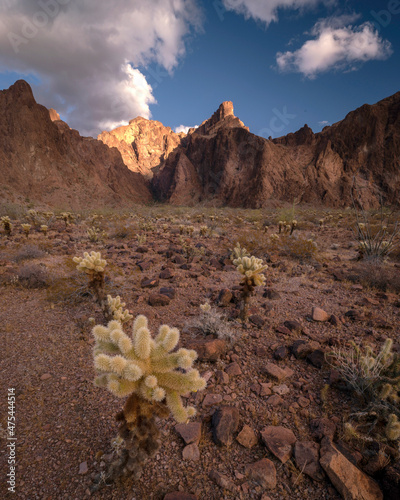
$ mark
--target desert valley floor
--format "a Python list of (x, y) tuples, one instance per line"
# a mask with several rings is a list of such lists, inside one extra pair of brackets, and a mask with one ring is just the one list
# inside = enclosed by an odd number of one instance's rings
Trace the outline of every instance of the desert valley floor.
[[(400, 249), (395, 250), (387, 260), (377, 264), (366, 259), (358, 260), (359, 246), (352, 231), (356, 223), (354, 211), (306, 207), (254, 210), (154, 206), (136, 208), (124, 213), (76, 214), (69, 224), (49, 214), (47, 222), (32, 213), (11, 213), (12, 233), (8, 236), (1, 227), (0, 251), (1, 433), (0, 471), (6, 471), (6, 389), (16, 388), (16, 497), (7, 492), (5, 478), (1, 476), (0, 497), (51, 500), (113, 499), (142, 500), (173, 498), (208, 500), (233, 499), (337, 499), (341, 496), (317, 461), (321, 438), (329, 434), (347, 462), (363, 470), (361, 481), (373, 476), (390, 500), (390, 477), (399, 477), (398, 456), (390, 443), (374, 450), (347, 435), (344, 424), (362, 405), (352, 391), (345, 390), (336, 370), (328, 361), (331, 349), (351, 350), (350, 340), (378, 351), (388, 337), (394, 340), (393, 351), (400, 351)], [(146, 314), (152, 334), (164, 323), (181, 330), (180, 346), (194, 347), (200, 354), (195, 366), (207, 380), (207, 388), (186, 398), (198, 411), (192, 421), (200, 423), (185, 441), (172, 418), (160, 420), (161, 448), (145, 465), (142, 477), (94, 487), (104, 476), (113, 457), (112, 442), (119, 426), (114, 417), (124, 402), (94, 384), (92, 322), (104, 323), (101, 311), (88, 290), (86, 276), (77, 270), (72, 258), (96, 250), (107, 260), (105, 292), (122, 298), (132, 315)], [(248, 323), (243, 326), (238, 319), (240, 275), (229, 257), (236, 242), (267, 264), (265, 286), (256, 287), (250, 302)], [(229, 333), (222, 343), (190, 324), (201, 314), (200, 305), (207, 301), (221, 315)], [(272, 425), (292, 430), (297, 443), (288, 444), (290, 457), (282, 460), (267, 446), (264, 430)], [(238, 429), (222, 429), (227, 444), (214, 443), (212, 415), (227, 406), (239, 411)], [(289, 221), (298, 220), (293, 235), (278, 226), (279, 221)], [(301, 454), (314, 450), (313, 470), (309, 472)], [(276, 470), (276, 485), (269, 478), (263, 458)], [(369, 224), (379, 224), (380, 211), (368, 213)], [(20, 225), (25, 222), (32, 224), (27, 236)], [(46, 235), (39, 226), (45, 223), (49, 226)], [(126, 333), (131, 331), (131, 321), (124, 326)], [(178, 490), (194, 496), (178, 495)]]

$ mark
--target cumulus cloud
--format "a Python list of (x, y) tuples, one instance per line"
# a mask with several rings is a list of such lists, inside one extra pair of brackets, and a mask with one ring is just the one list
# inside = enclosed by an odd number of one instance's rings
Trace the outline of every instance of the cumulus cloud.
[(317, 122), (319, 123), (319, 124), (324, 126), (329, 124), (331, 122), (324, 120), (322, 121)]
[(6, 0), (0, 7), (0, 72), (13, 71), (26, 75), (33, 75), (41, 83), (34, 88), (36, 99), (46, 106), (56, 108), (70, 125), (89, 135), (95, 134), (101, 129), (124, 123), (138, 115), (150, 118), (150, 105), (154, 103), (153, 89), (144, 76), (144, 69), (153, 63), (163, 69), (163, 77), (174, 69), (185, 54), (186, 39), (192, 32), (201, 29), (202, 15), (195, 0), (154, 0), (146, 2), (139, 0), (115, 0), (111, 3), (105, 0)]
[(175, 133), (180, 134), (178, 133), (185, 132), (183, 133), (187, 134), (190, 128), (196, 128), (199, 126), (197, 125), (196, 125), (192, 127), (190, 126), (180, 125), (174, 129)]
[(227, 9), (243, 15), (247, 19), (252, 18), (258, 21), (264, 22), (267, 25), (278, 20), (278, 13), (280, 9), (302, 10), (306, 8), (313, 7), (320, 3), (323, 3), (327, 5), (334, 5), (337, 0), (222, 0), (225, 8)]
[(282, 71), (300, 72), (309, 78), (315, 78), (318, 73), (325, 72), (332, 69), (353, 70), (359, 67), (361, 63), (371, 60), (383, 60), (388, 58), (393, 52), (389, 41), (382, 39), (377, 31), (371, 23), (366, 22), (358, 26), (346, 25), (347, 22), (354, 20), (356, 16), (340, 16), (319, 21), (312, 30), (311, 34), (315, 38), (305, 42), (301, 48), (295, 51), (279, 52), (276, 56), (278, 68)]

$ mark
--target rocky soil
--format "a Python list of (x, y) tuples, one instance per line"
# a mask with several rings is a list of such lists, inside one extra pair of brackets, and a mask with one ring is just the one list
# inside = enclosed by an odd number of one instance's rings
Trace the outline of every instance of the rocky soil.
[[(277, 223), (282, 215), (275, 211), (192, 210), (157, 207), (126, 216), (82, 217), (66, 228), (62, 221), (51, 220), (47, 236), (32, 228), (27, 238), (16, 219), (11, 237), (0, 234), (0, 340), (3, 346), (0, 367), (1, 412), (0, 491), (1, 498), (42, 499), (198, 499), (360, 499), (399, 498), (399, 461), (385, 449), (385, 461), (377, 463), (377, 455), (368, 457), (361, 443), (347, 440), (342, 425), (359, 404), (352, 392), (341, 390), (337, 371), (326, 362), (325, 354), (335, 347), (350, 348), (349, 340), (379, 349), (387, 337), (394, 339), (394, 350), (400, 350), (399, 254), (381, 266), (379, 274), (389, 278), (368, 285), (368, 277), (359, 272), (357, 245), (349, 228), (354, 219), (339, 213), (305, 208), (297, 213), (298, 227), (294, 234), (315, 240), (316, 251), (270, 246), (270, 234), (278, 232)], [(93, 250), (100, 251), (108, 263), (106, 288), (113, 296), (120, 295), (133, 315), (146, 314), (153, 334), (163, 323), (180, 328), (182, 345), (195, 347), (200, 355), (195, 365), (209, 382), (206, 389), (187, 398), (198, 410), (190, 424), (177, 425), (171, 418), (159, 421), (162, 437), (161, 447), (153, 459), (146, 464), (140, 481), (126, 480), (92, 491), (113, 458), (112, 443), (118, 428), (115, 418), (124, 401), (93, 385), (92, 338), (89, 317), (103, 323), (102, 313), (87, 290), (86, 277), (76, 271), (71, 257)], [(265, 287), (258, 287), (251, 301), (249, 323), (244, 327), (238, 320), (240, 276), (228, 256), (237, 239), (268, 264)], [(6, 492), (6, 395), (8, 387), (16, 388), (17, 495)], [(232, 342), (207, 337), (189, 325), (200, 315), (199, 306), (207, 300), (226, 318)], [(98, 227), (100, 241), (89, 241), (87, 228)], [(209, 226), (205, 237), (199, 235), (200, 225)], [(193, 225), (193, 235), (179, 233)]]

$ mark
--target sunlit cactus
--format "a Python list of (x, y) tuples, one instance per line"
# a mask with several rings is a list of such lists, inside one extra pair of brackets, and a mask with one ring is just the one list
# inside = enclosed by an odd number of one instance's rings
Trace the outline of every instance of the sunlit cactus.
[(48, 226), (46, 225), (41, 225), (40, 227), (41, 233), (42, 231), (45, 236), (46, 236), (48, 231)]
[(238, 244), (234, 249), (232, 254), (233, 262), (237, 269), (243, 276), (241, 283), (241, 294), (242, 298), (240, 312), (240, 318), (243, 323), (247, 320), (250, 297), (253, 295), (255, 286), (262, 286), (265, 282), (265, 278), (263, 271), (269, 267), (263, 264), (262, 260), (257, 258), (254, 256), (248, 256), (247, 250)]
[(133, 317), (128, 310), (124, 309), (126, 307), (126, 303), (121, 301), (120, 296), (114, 298), (110, 295), (107, 295), (107, 303), (110, 314), (114, 320), (120, 321), (122, 324), (131, 320)]
[(166, 325), (161, 325), (157, 337), (153, 339), (148, 328), (147, 318), (140, 314), (134, 321), (132, 337), (128, 336), (122, 329), (121, 321), (110, 321), (107, 326), (98, 325), (94, 327), (93, 332), (96, 342), (94, 349), (94, 361), (98, 376), (95, 383), (100, 387), (105, 387), (118, 397), (124, 397), (134, 393), (149, 401), (165, 402), (177, 422), (185, 422), (195, 414), (195, 409), (191, 407), (184, 408), (181, 397), (189, 392), (201, 390), (205, 388), (206, 383), (197, 370), (193, 369), (192, 365), (197, 357), (196, 351), (183, 349), (173, 352), (179, 340), (179, 331)]
[(2, 216), (0, 220), (2, 222), (4, 230), (7, 236), (11, 236), (12, 228), (13, 227), (9, 216)]
[(199, 231), (200, 236), (204, 237), (205, 236), (206, 236), (208, 229), (209, 228), (205, 225), (201, 225), (203, 226), (200, 226)]
[(24, 232), (26, 237), (30, 236), (29, 235), (30, 230), (32, 226), (31, 224), (30, 224), (25, 223), (21, 224), (21, 226)]

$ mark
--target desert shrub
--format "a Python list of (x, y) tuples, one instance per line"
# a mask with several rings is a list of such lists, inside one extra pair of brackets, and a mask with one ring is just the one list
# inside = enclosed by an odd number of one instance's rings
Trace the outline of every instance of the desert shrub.
[(8, 216), (13, 220), (22, 219), (25, 213), (25, 209), (19, 204), (17, 204), (5, 201), (0, 201), (0, 217), (4, 216)]
[(12, 260), (18, 263), (26, 260), (30, 260), (42, 258), (46, 255), (46, 252), (36, 245), (25, 245), (17, 250), (17, 252), (13, 255)]
[(31, 289), (40, 288), (44, 288), (49, 286), (49, 278), (48, 273), (45, 267), (39, 265), (33, 264), (27, 264), (22, 266), (18, 272), (18, 282), (25, 288)]
[(113, 239), (132, 239), (134, 238), (136, 233), (133, 227), (128, 224), (124, 223), (116, 223), (111, 227), (110, 232), (110, 238)]
[(361, 284), (366, 287), (371, 287), (385, 292), (388, 291), (392, 291), (396, 293), (400, 292), (400, 274), (398, 270), (376, 259), (364, 260), (362, 264), (355, 266), (351, 269), (348, 276), (348, 280), (352, 282)]
[(265, 257), (265, 254), (269, 253), (269, 239), (268, 235), (258, 230), (246, 230), (241, 232), (239, 236), (234, 240), (235, 246), (239, 244), (241, 248), (246, 248), (250, 254), (260, 258)]
[(391, 339), (387, 339), (377, 354), (370, 346), (363, 347), (351, 342), (352, 348), (347, 350), (334, 349), (327, 357), (328, 361), (333, 364), (343, 378), (355, 393), (361, 397), (364, 404), (360, 411), (351, 414), (349, 420), (344, 424), (347, 435), (364, 442), (372, 442), (375, 438), (382, 442), (400, 441), (400, 356), (392, 351), (393, 343)]
[(216, 308), (211, 306), (207, 301), (205, 304), (200, 305), (200, 312), (199, 316), (186, 323), (185, 329), (189, 329), (193, 328), (197, 331), (201, 332), (204, 336), (213, 335), (220, 339), (227, 340), (232, 345), (238, 341), (241, 335), (239, 330), (232, 328), (227, 322), (225, 316), (218, 312)]

